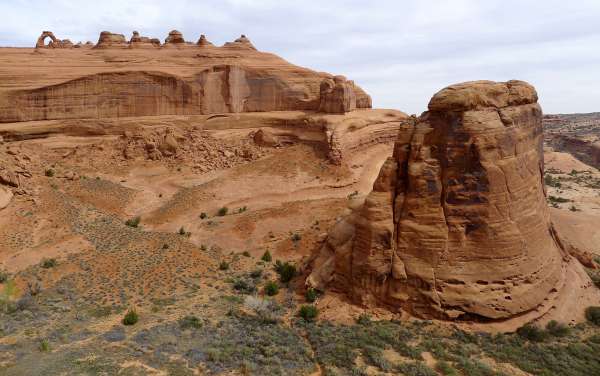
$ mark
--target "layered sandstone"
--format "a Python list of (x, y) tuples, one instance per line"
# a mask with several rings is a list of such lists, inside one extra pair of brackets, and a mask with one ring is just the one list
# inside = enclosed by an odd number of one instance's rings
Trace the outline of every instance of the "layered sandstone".
[[(73, 43), (68, 39), (60, 40), (56, 38), (52, 31), (43, 31), (41, 35), (38, 38), (36, 44), (36, 49), (43, 48), (70, 48), (74, 47)], [(45, 41), (48, 37), (50, 41), (46, 46)]]
[[(283, 111), (304, 111), (342, 114), (358, 109), (371, 108), (371, 99), (358, 85), (340, 76), (334, 76), (293, 65), (272, 54), (257, 51), (247, 37), (243, 36), (223, 47), (212, 46), (204, 37), (196, 44), (185, 43), (185, 48), (135, 48), (140, 47), (159, 47), (159, 41), (134, 33), (128, 43), (123, 35), (106, 31), (101, 33), (95, 50), (74, 49), (47, 51), (42, 54), (30, 54), (27, 49), (5, 49), (3, 53), (14, 68), (2, 74), (0, 82), (0, 122), (13, 122), (94, 118), (119, 118), (135, 116), (180, 115), (198, 115), (228, 113)], [(172, 31), (167, 39), (166, 44), (182, 45), (184, 41), (180, 32)]]
[(507, 319), (535, 310), (563, 286), (568, 255), (563, 249), (549, 218), (543, 182), (542, 129), (542, 114), (534, 87), (520, 81), (501, 83), (478, 81), (451, 86), (439, 92), (430, 100), (428, 112), (401, 127), (392, 157), (385, 162), (371, 192), (353, 214), (339, 222), (333, 229), (315, 263), (315, 268), (306, 283), (323, 290), (328, 285), (346, 292), (356, 302), (369, 306), (382, 304), (411, 311), (421, 316), (494, 320)]
[(185, 44), (185, 40), (182, 33), (180, 31), (176, 30), (171, 30), (173, 31), (170, 31), (166, 39), (165, 40), (165, 45), (172, 44)]

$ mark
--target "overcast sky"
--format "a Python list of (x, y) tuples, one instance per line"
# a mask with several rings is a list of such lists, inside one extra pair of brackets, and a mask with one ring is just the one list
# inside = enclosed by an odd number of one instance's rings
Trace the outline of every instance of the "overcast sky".
[(344, 75), (354, 80), (372, 95), (374, 107), (395, 108), (410, 113), (422, 113), (433, 93), (452, 83), (480, 79), (498, 80), (521, 79), (536, 85), (545, 113), (600, 112), (600, 0), (415, 0), (375, 1), (310, 0), (296, 1), (274, 0), (95, 0), (0, 0), (0, 46), (33, 46), (42, 30), (51, 30), (61, 39), (70, 38), (73, 42), (90, 40), (96, 42), (100, 31), (106, 30), (125, 34), (128, 39), (134, 29), (143, 35), (164, 39), (171, 28), (181, 30), (188, 41), (196, 41), (202, 32), (214, 43), (219, 45), (245, 33), (258, 49), (275, 53), (296, 64), (317, 70)]

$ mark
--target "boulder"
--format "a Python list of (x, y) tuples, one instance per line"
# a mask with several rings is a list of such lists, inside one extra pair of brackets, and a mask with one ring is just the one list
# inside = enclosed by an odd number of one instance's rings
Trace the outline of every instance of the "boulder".
[(550, 220), (543, 183), (542, 116), (535, 89), (523, 81), (496, 82), (478, 81), (450, 86), (432, 97), (428, 111), (415, 121), (411, 131), (400, 131), (392, 156), (383, 165), (371, 192), (360, 209), (345, 221), (354, 225), (351, 246), (344, 242), (342, 249), (331, 241), (321, 259), (323, 266), (316, 263), (307, 284), (323, 288), (323, 281), (329, 281), (329, 287), (345, 291), (354, 302), (367, 306), (384, 305), (410, 311), (419, 316), (449, 319), (499, 320), (512, 318), (534, 310), (563, 285), (569, 255), (562, 247)]

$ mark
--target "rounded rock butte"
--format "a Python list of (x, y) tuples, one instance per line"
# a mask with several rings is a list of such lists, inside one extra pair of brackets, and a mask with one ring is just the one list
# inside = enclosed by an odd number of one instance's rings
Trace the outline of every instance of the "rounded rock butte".
[[(314, 263), (306, 284), (321, 290), (330, 289), (345, 292), (353, 302), (366, 306), (384, 306), (407, 311), (422, 317), (483, 321), (506, 320), (535, 310), (556, 295), (564, 286), (567, 269), (572, 265), (570, 256), (563, 248), (549, 217), (543, 180), (543, 148), (542, 111), (537, 102), (537, 93), (531, 85), (521, 81), (498, 82), (478, 81), (450, 86), (435, 94), (429, 104), (429, 110), (400, 129), (392, 157), (385, 162), (364, 204), (334, 226)], [(329, 91), (343, 81), (339, 79), (321, 86), (321, 90)]]

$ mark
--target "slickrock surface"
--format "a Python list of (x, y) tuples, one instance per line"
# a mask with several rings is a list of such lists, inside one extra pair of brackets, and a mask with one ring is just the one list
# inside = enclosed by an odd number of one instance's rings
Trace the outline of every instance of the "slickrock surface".
[(315, 269), (307, 280), (308, 284), (323, 289), (329, 284), (348, 293), (352, 300), (367, 306), (384, 305), (405, 309), (426, 317), (499, 320), (512, 318), (537, 309), (564, 287), (566, 270), (570, 256), (563, 250), (549, 217), (543, 182), (542, 114), (534, 87), (520, 81), (501, 83), (479, 81), (450, 86), (434, 95), (429, 104), (429, 111), (414, 121), (414, 126), (402, 127), (392, 157), (385, 162), (371, 192), (353, 214), (337, 223), (314, 264)]
[[(42, 48), (33, 53), (31, 49), (15, 48), (3, 49), (0, 55), (0, 65), (12, 67), (0, 72), (0, 122), (12, 122), (88, 118), (117, 118), (137, 116), (184, 115), (278, 111), (318, 111), (330, 113), (346, 113), (358, 108), (371, 108), (371, 99), (361, 88), (344, 78), (295, 66), (272, 54), (257, 51), (248, 38), (243, 36), (222, 47), (215, 47), (204, 38), (196, 44), (185, 42), (180, 32), (175, 30), (170, 32), (162, 48), (156, 40), (134, 34), (128, 43), (123, 35), (106, 31), (101, 33), (96, 48), (56, 49)], [(174, 44), (179, 48), (164, 48)]]

